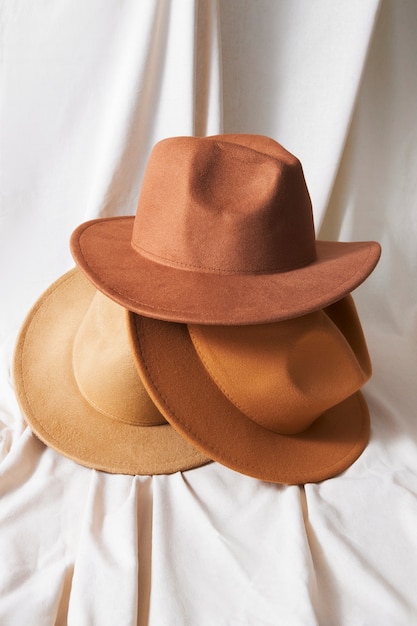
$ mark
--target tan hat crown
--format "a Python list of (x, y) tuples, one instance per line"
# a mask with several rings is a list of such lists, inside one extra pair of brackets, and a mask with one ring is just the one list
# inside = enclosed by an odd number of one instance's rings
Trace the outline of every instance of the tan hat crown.
[(86, 466), (114, 473), (131, 474), (157, 474), (181, 471), (207, 463), (209, 459), (183, 438), (164, 418), (147, 393), (134, 364), (127, 320), (128, 312), (96, 290), (76, 268), (62, 276), (49, 287), (28, 314), (20, 332), (15, 352), (14, 374), (17, 396), (29, 424), (40, 439), (66, 456)]
[(80, 393), (99, 412), (115, 420), (128, 424), (140, 426), (154, 426), (167, 423), (147, 394), (135, 367), (129, 344), (126, 326), (126, 311), (98, 291), (96, 292), (75, 336), (72, 354), (72, 362), (74, 374)]
[(216, 273), (246, 273), (283, 272), (304, 266), (314, 261), (316, 257), (314, 229), (311, 202), (299, 160), (273, 140), (262, 136), (253, 137), (251, 147), (241, 144), (239, 134), (211, 138), (183, 137), (166, 139), (156, 145), (150, 157), (139, 200), (132, 236), (132, 247), (139, 253), (164, 265)]

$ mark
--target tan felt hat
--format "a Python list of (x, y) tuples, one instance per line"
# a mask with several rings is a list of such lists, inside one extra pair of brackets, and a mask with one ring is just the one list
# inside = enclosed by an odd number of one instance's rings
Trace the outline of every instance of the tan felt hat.
[(348, 296), (326, 308), (294, 319), (274, 323), (245, 326), (225, 326), (187, 325), (158, 320), (130, 313), (129, 317), (135, 358), (143, 382), (156, 405), (169, 422), (188, 440), (211, 458), (237, 471), (266, 481), (295, 484), (320, 481), (338, 474), (352, 464), (367, 445), (369, 434), (369, 414), (364, 398), (359, 390), (371, 375), (371, 365), (364, 337), (352, 297)]
[(199, 324), (232, 325), (272, 322), (302, 315), (322, 308), (344, 297), (365, 280), (378, 262), (381, 247), (375, 242), (331, 242), (315, 240), (311, 203), (300, 161), (274, 140), (260, 135), (233, 134), (208, 137), (176, 137), (163, 140), (156, 144), (149, 158), (135, 216), (96, 219), (82, 224), (72, 234), (71, 247), (75, 261), (97, 288), (123, 306), (136, 313), (163, 320)]
[(85, 466), (112, 473), (131, 474), (167, 474), (200, 466), (211, 461), (204, 453), (197, 449), (169, 424), (159, 412), (144, 389), (134, 364), (128, 337), (127, 311), (96, 290), (77, 268), (62, 276), (44, 293), (29, 313), (20, 332), (15, 351), (14, 364), (14, 379), (17, 397), (27, 421), (37, 436), (48, 445), (64, 455)]

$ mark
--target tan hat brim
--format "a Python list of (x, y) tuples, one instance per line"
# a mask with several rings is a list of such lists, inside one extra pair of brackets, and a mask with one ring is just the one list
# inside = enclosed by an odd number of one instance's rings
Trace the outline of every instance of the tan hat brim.
[(17, 398), (28, 422), (37, 436), (45, 443), (65, 456), (85, 466), (108, 472), (134, 475), (167, 474), (197, 467), (210, 462), (206, 455), (194, 447), (169, 424), (154, 426), (140, 426), (123, 423), (105, 416), (88, 403), (80, 392), (75, 379), (72, 366), (72, 352), (75, 335), (90, 304), (96, 290), (77, 268), (62, 276), (44, 293), (29, 313), (21, 329), (15, 350), (14, 365), (14, 380)]
[(135, 343), (134, 355), (144, 383), (152, 399), (166, 419), (185, 437), (208, 456), (234, 470), (267, 481), (289, 484), (300, 484), (320, 481), (336, 475), (351, 465), (361, 453), (368, 442), (370, 423), (368, 409), (361, 393), (357, 392), (324, 413), (302, 434), (285, 436), (263, 428), (254, 422), (230, 402), (211, 378), (198, 357), (193, 345), (186, 325), (167, 322), (130, 314), (131, 336)]
[(71, 238), (71, 250), (77, 264), (98, 289), (120, 304), (133, 312), (154, 318), (185, 323), (231, 325), (272, 322), (300, 316), (325, 307), (347, 295), (365, 280), (375, 267), (380, 257), (380, 245), (375, 242), (316, 242), (317, 258), (315, 262), (289, 272), (249, 274), (202, 272), (170, 266), (145, 257), (132, 248), (131, 240), (134, 217), (118, 217), (95, 220), (81, 224), (74, 232)]

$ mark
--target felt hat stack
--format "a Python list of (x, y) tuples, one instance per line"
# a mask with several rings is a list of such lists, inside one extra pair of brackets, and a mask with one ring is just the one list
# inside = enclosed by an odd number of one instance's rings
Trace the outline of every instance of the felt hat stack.
[(174, 137), (157, 143), (149, 158), (135, 216), (96, 219), (81, 224), (71, 236), (71, 250), (77, 266), (49, 287), (28, 314), (17, 340), (14, 363), (15, 390), (28, 424), (43, 442), (83, 465), (113, 473), (157, 474), (188, 470), (214, 460), (240, 473), (271, 482), (294, 484), (319, 481), (335, 476), (357, 460), (369, 439), (369, 411), (360, 390), (372, 373), (366, 344), (351, 292), (366, 279), (378, 262), (381, 247), (375, 242), (323, 242), (315, 238), (312, 207), (300, 161), (274, 140), (260, 135), (220, 135), (211, 137)]

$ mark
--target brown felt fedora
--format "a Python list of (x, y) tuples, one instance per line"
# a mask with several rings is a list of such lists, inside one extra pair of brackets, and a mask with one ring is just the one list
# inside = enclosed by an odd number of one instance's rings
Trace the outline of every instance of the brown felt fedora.
[(166, 419), (191, 443), (209, 457), (236, 471), (267, 481), (289, 484), (297, 484), (320, 481), (338, 474), (354, 462), (366, 446), (369, 435), (369, 413), (363, 396), (359, 390), (371, 375), (371, 365), (360, 323), (352, 297), (348, 296), (321, 310), (296, 318), (268, 324), (231, 326), (189, 325), (169, 322), (129, 313), (134, 357), (143, 382), (154, 402)]
[(319, 241), (315, 239), (311, 202), (299, 160), (272, 139), (257, 135), (234, 134), (208, 137), (176, 137), (163, 140), (156, 144), (149, 158), (135, 216), (98, 219), (81, 224), (72, 235), (71, 248), (76, 263), (98, 289), (129, 310), (155, 319), (196, 324), (233, 325), (272, 322), (296, 317), (322, 308), (344, 297), (364, 281), (378, 262), (381, 247), (375, 242), (341, 242)]
[(14, 360), (14, 379), (17, 398), (28, 423), (39, 438), (55, 450), (85, 466), (113, 473), (130, 474), (167, 474), (197, 467), (209, 462), (207, 456), (187, 441), (164, 419), (147, 394), (135, 367), (128, 336), (127, 311), (96, 290), (77, 268), (62, 276), (44, 293), (29, 313), (21, 329), (16, 346)]

